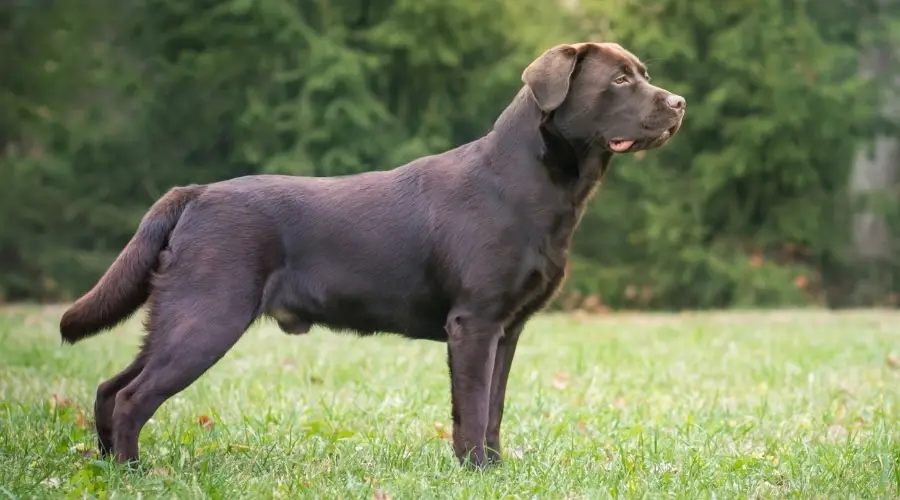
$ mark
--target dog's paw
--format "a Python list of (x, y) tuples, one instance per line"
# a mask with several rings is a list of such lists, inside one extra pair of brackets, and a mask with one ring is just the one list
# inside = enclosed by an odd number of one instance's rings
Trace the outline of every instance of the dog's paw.
[(482, 448), (474, 449), (465, 454), (457, 450), (456, 457), (462, 467), (469, 470), (479, 470), (484, 469), (493, 464), (488, 456), (488, 453)]
[(471, 449), (456, 449), (455, 453), (460, 465), (467, 469), (473, 470), (482, 469), (488, 466), (489, 464), (485, 451), (483, 447), (478, 447)]
[(459, 462), (462, 467), (468, 470), (481, 470), (487, 468), (490, 464), (486, 458), (479, 459), (476, 455), (472, 454), (467, 456), (462, 457), (458, 457)]

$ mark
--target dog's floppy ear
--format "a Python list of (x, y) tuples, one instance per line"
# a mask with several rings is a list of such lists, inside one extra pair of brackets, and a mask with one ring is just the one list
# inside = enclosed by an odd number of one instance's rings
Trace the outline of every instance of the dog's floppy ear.
[(546, 51), (523, 71), (522, 80), (530, 89), (532, 94), (542, 111), (547, 112), (553, 111), (562, 104), (568, 93), (572, 74), (576, 66), (578, 49), (571, 45), (558, 45)]

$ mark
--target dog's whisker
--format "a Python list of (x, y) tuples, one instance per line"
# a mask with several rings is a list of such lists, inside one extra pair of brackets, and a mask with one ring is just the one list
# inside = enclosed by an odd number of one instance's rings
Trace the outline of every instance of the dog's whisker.
[(664, 62), (670, 59), (668, 58), (656, 57), (657, 58), (652, 58), (645, 60), (641, 62), (648, 68), (650, 67), (650, 63), (655, 62)]
[(586, 147), (584, 153), (590, 152), (599, 140), (601, 134), (599, 130), (590, 136), (590, 137), (586, 144)]

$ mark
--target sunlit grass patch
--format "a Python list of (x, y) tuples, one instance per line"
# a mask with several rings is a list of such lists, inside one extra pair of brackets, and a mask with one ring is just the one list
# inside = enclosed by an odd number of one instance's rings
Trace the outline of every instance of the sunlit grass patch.
[(306, 336), (286, 336), (270, 325), (255, 326), (229, 354), (194, 385), (162, 406), (141, 435), (142, 470), (132, 473), (97, 458), (91, 420), (95, 386), (128, 364), (139, 342), (139, 318), (111, 333), (73, 346), (61, 346), (56, 330), (59, 309), (18, 308), (4, 311), (0, 323), (0, 498), (52, 497), (235, 498), (602, 498), (613, 496), (857, 498), (896, 497), (900, 494), (900, 411), (900, 314), (885, 312), (827, 313), (823, 312), (727, 313), (669, 315), (543, 316), (531, 322), (520, 344), (511, 377), (503, 433), (506, 464), (483, 472), (467, 472), (457, 467), (449, 445), (449, 393), (444, 345), (385, 336), (362, 339), (317, 330)]

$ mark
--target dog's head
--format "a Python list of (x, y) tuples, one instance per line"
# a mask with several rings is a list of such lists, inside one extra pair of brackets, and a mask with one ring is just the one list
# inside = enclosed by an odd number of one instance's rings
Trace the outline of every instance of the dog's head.
[(591, 146), (601, 144), (611, 151), (621, 153), (656, 148), (666, 143), (679, 129), (685, 112), (686, 102), (684, 98), (652, 85), (646, 68), (637, 57), (615, 43), (581, 43), (572, 45), (560, 45), (549, 49), (524, 70), (522, 80), (529, 88), (537, 104), (561, 135), (572, 143)]

